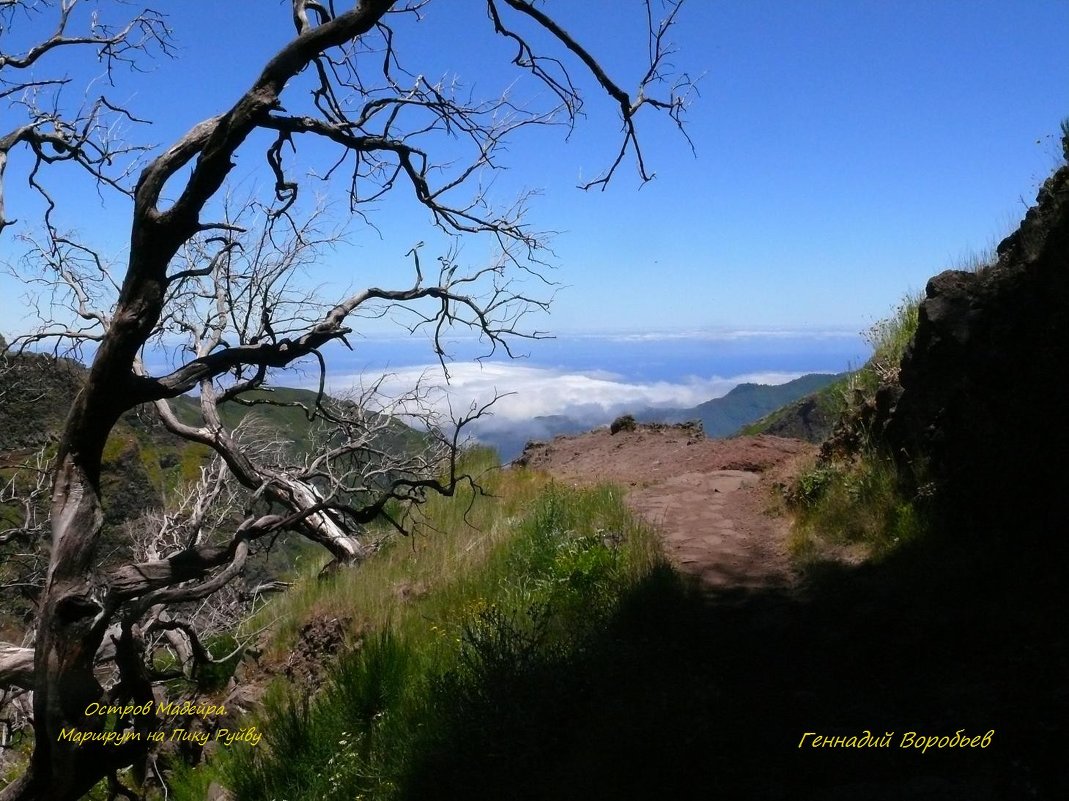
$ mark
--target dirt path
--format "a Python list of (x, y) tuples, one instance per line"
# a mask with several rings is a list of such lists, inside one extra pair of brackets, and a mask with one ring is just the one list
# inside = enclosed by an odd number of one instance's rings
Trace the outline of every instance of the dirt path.
[(768, 491), (772, 481), (783, 480), (816, 447), (802, 441), (766, 436), (705, 440), (693, 427), (644, 426), (612, 435), (606, 429), (529, 447), (524, 456), (526, 465), (549, 472), (562, 481), (584, 484), (610, 480), (629, 488), (629, 505), (660, 531), (671, 559), (682, 571), (698, 578), (711, 592), (792, 586), (795, 578), (786, 553), (787, 520), (768, 514)]

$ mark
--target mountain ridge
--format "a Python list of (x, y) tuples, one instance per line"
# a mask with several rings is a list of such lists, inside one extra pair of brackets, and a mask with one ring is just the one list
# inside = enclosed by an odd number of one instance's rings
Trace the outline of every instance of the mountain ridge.
[(818, 391), (843, 378), (844, 374), (808, 373), (784, 384), (771, 385), (748, 382), (739, 384), (722, 397), (709, 400), (690, 408), (662, 410), (648, 409), (635, 415), (640, 422), (679, 423), (695, 420), (700, 421), (707, 436), (716, 438), (736, 435), (746, 426), (802, 398)]
[[(847, 374), (809, 373), (782, 384), (741, 383), (723, 396), (711, 399), (693, 407), (645, 408), (631, 414), (640, 422), (670, 424), (701, 421), (706, 437), (723, 438), (741, 434), (744, 427), (796, 400), (823, 389), (841, 380)], [(556, 436), (581, 434), (609, 424), (622, 410), (604, 412), (604, 417), (587, 417), (580, 419), (560, 414), (544, 415), (501, 425), (476, 427), (474, 435), (476, 440), (497, 450), (503, 463), (519, 458), (528, 442), (552, 440)]]

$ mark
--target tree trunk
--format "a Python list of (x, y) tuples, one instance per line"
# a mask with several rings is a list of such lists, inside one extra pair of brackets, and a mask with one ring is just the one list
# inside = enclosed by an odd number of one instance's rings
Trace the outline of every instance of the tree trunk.
[(35, 747), (27, 774), (0, 794), (0, 801), (39, 799), (70, 801), (79, 798), (118, 766), (129, 764), (137, 754), (136, 742), (120, 746), (95, 742), (77, 743), (63, 736), (65, 732), (85, 733), (102, 731), (107, 717), (85, 714), (90, 703), (104, 701), (103, 689), (93, 673), (97, 654), (111, 621), (111, 612), (105, 608), (100, 586), (94, 581), (93, 558), (103, 519), (98, 486), (100, 455), (114, 420), (107, 413), (89, 418), (86, 414), (86, 397), (93, 385), (91, 379), (72, 407), (55, 476), (52, 509), (53, 542), (51, 562), (42, 598), (35, 649), (34, 725)]

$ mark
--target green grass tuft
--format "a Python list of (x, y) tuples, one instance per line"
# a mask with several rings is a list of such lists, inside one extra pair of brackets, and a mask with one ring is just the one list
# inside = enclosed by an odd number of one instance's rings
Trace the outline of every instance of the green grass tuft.
[[(550, 746), (560, 717), (582, 687), (560, 694), (624, 595), (659, 569), (663, 561), (654, 533), (631, 516), (618, 488), (569, 489), (524, 470), (489, 470), (481, 480), (493, 495), (464, 494), (430, 502), (419, 539), (395, 542), (355, 571), (342, 571), (324, 582), (308, 578), (249, 625), (263, 625), (265, 617), (278, 619), (278, 649), (292, 647), (294, 634), (310, 615), (326, 613), (351, 619), (351, 648), (333, 666), (329, 683), (312, 701), (306, 694), (278, 684), (268, 693), (258, 725), (265, 738), (258, 747), (221, 749), (208, 765), (176, 773), (173, 797), (190, 801), (213, 780), (230, 788), (238, 799), (374, 799), (424, 797), (445, 769), (460, 784), (484, 773), (486, 761), (509, 770)], [(470, 454), (467, 468), (489, 468), (492, 454)]]
[[(865, 404), (871, 404), (880, 386), (897, 384), (902, 359), (914, 337), (919, 323), (921, 293), (909, 293), (887, 318), (874, 324), (865, 335), (874, 352), (865, 365), (836, 387), (841, 403), (841, 420), (850, 421), (857, 435), (852, 452), (836, 451), (815, 461), (809, 469), (801, 472), (786, 493), (786, 500), (797, 516), (789, 545), (794, 558), (804, 566), (821, 562), (836, 546), (857, 546), (864, 556), (883, 556), (920, 535), (928, 528), (917, 499), (903, 487), (894, 461), (861, 423), (865, 418), (858, 413)], [(919, 466), (914, 466), (914, 485), (923, 485)]]
[(793, 556), (804, 565), (819, 561), (829, 546), (861, 546), (865, 555), (879, 557), (920, 536), (925, 530), (925, 522), (915, 503), (902, 491), (894, 464), (890, 459), (874, 451), (868, 451), (853, 460), (819, 464), (801, 473), (788, 493), (788, 501), (796, 514), (794, 528), (789, 544)]
[(897, 383), (901, 361), (916, 332), (919, 321), (919, 309), (924, 294), (920, 292), (911, 292), (906, 295), (888, 317), (874, 323), (863, 336), (874, 352), (866, 364), (854, 373), (844, 389), (847, 407), (854, 404), (858, 393), (870, 398), (882, 384)]

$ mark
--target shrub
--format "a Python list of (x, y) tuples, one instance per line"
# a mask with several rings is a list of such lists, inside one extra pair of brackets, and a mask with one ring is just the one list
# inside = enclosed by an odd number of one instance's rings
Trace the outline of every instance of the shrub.
[(811, 508), (818, 502), (835, 476), (835, 471), (829, 467), (816, 465), (810, 469), (802, 472), (792, 486), (788, 488), (788, 499), (792, 504)]
[[(882, 555), (922, 533), (926, 526), (915, 492), (900, 483), (896, 464), (871, 431), (874, 397), (881, 386), (898, 383), (901, 361), (913, 339), (919, 323), (920, 293), (908, 293), (888, 317), (874, 324), (865, 335), (874, 352), (865, 365), (837, 388), (841, 401), (840, 424), (834, 439), (826, 443), (822, 457), (785, 489), (785, 499), (797, 514), (790, 546), (794, 557), (803, 563), (818, 560), (830, 545), (861, 545), (874, 555)], [(912, 486), (923, 486), (922, 470), (915, 464)]]

